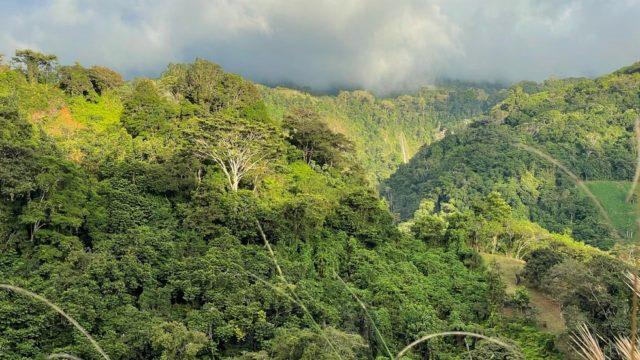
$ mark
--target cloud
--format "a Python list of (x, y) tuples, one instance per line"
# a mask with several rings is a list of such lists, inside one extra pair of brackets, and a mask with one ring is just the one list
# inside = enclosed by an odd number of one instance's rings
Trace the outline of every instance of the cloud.
[(226, 69), (262, 82), (289, 82), (322, 90), (333, 87), (362, 87), (380, 92), (415, 88), (442, 77), (467, 80), (514, 81), (525, 79), (541, 80), (551, 76), (592, 76), (605, 73), (640, 59), (640, 0), (510, 0), (294, 0), (111, 0), (41, 0), (9, 1), (0, 17), (0, 52), (11, 54), (15, 49), (28, 47), (57, 54), (64, 63), (80, 62), (87, 65), (98, 64), (109, 66), (129, 76), (156, 76), (171, 62), (191, 61), (196, 57), (203, 57), (219, 63)]

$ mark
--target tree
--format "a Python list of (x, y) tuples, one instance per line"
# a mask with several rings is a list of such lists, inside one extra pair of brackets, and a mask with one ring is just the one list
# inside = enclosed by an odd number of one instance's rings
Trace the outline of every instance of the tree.
[(12, 223), (24, 226), (33, 242), (42, 229), (47, 229), (69, 235), (81, 226), (85, 212), (83, 207), (87, 188), (81, 170), (73, 164), (57, 157), (57, 153), (51, 140), (45, 137), (40, 140), (33, 127), (20, 113), (16, 99), (8, 98), (0, 98), (0, 201), (13, 205), (12, 214), (18, 217)]
[(72, 66), (63, 66), (59, 68), (58, 72), (60, 88), (66, 92), (69, 96), (82, 96), (89, 98), (96, 94), (87, 70), (78, 63)]
[(171, 88), (174, 93), (182, 96), (191, 102), (200, 105), (208, 112), (219, 110), (222, 106), (221, 94), (223, 93), (222, 84), (222, 80), (224, 73), (221, 67), (214, 63), (201, 59), (196, 59), (193, 64), (186, 64), (170, 65), (167, 72), (167, 76), (174, 76), (176, 80)]
[(165, 360), (197, 359), (199, 354), (206, 346), (209, 340), (204, 333), (187, 329), (185, 325), (178, 322), (173, 321), (171, 322), (166, 322), (154, 328), (152, 332), (152, 343), (155, 348), (162, 351), (160, 359)]
[(494, 252), (497, 250), (499, 237), (505, 231), (505, 223), (511, 213), (511, 209), (498, 192), (493, 191), (472, 207), (477, 218), (476, 229), (474, 236), (474, 241), (476, 246), (482, 245), (489, 251)]
[(475, 212), (486, 220), (489, 221), (503, 222), (511, 213), (511, 207), (506, 203), (501, 194), (495, 191), (492, 191), (481, 201), (473, 207)]
[(38, 171), (36, 146), (33, 141), (33, 126), (21, 115), (17, 97), (0, 97), (0, 195), (12, 201), (23, 196), (36, 187), (34, 179)]
[(267, 125), (234, 119), (225, 118), (223, 114), (218, 116), (199, 120), (199, 128), (194, 136), (195, 153), (200, 159), (213, 161), (223, 172), (232, 191), (238, 191), (241, 181), (251, 174), (255, 174), (266, 165), (268, 160), (273, 158), (278, 147), (279, 140), (274, 137), (275, 130)]
[(342, 166), (346, 161), (345, 156), (353, 150), (353, 145), (344, 135), (331, 131), (321, 119), (317, 112), (304, 108), (295, 108), (284, 119), (284, 126), (288, 131), (289, 141), (295, 146), (303, 152), (303, 159), (310, 165), (313, 161), (319, 165)]
[(542, 280), (551, 269), (555, 265), (560, 263), (564, 260), (564, 256), (560, 253), (548, 248), (542, 248), (532, 251), (526, 258), (525, 256), (526, 264), (523, 273), (526, 279), (533, 285), (538, 287), (542, 285)]
[(524, 287), (521, 286), (516, 289), (515, 293), (511, 297), (511, 302), (520, 312), (524, 314), (530, 307), (530, 296), (528, 290)]
[(88, 71), (88, 75), (95, 91), (100, 95), (101, 95), (107, 90), (123, 85), (124, 81), (121, 75), (115, 71), (110, 69), (106, 67), (98, 66), (92, 66)]
[(86, 211), (84, 207), (87, 189), (79, 170), (71, 163), (60, 161), (53, 161), (46, 157), (41, 159), (42, 173), (38, 174), (35, 179), (36, 188), (28, 195), (27, 203), (18, 219), (21, 224), (28, 226), (31, 242), (35, 239), (38, 232), (46, 227), (55, 231), (68, 234), (72, 233), (81, 226)]
[(387, 210), (383, 202), (372, 193), (361, 189), (346, 194), (341, 198), (339, 206), (334, 209), (334, 213), (327, 218), (327, 224), (337, 230), (343, 231), (359, 240), (363, 243), (372, 248), (389, 241), (397, 240), (400, 234), (393, 225), (393, 218)]
[[(280, 360), (326, 360), (338, 358), (346, 360), (354, 360), (364, 358), (366, 353), (367, 346), (362, 337), (356, 334), (351, 334), (332, 328), (321, 329), (322, 335), (315, 331), (304, 329), (282, 329), (274, 339), (270, 358)], [(327, 345), (327, 341), (331, 341), (332, 346)]]
[(191, 64), (171, 64), (163, 75), (162, 82), (178, 100), (186, 99), (190, 102), (199, 106), (201, 115), (207, 116), (223, 109), (232, 109), (240, 117), (248, 119), (263, 120), (267, 117), (265, 107), (255, 86), (238, 75), (225, 73), (219, 65), (203, 59), (197, 59)]
[(126, 130), (134, 137), (142, 135), (144, 136), (163, 131), (167, 128), (169, 120), (176, 115), (174, 107), (161, 95), (154, 82), (149, 79), (138, 79), (135, 84), (132, 93), (126, 97), (123, 104), (124, 108), (121, 121)]
[(84, 68), (78, 63), (72, 66), (61, 66), (58, 70), (59, 87), (71, 96), (77, 96), (81, 95), (88, 99), (92, 99), (97, 95), (102, 95), (104, 91), (120, 86), (124, 83), (121, 75), (114, 71), (105, 67), (95, 66), (89, 69)]
[(627, 265), (613, 260), (606, 255), (599, 254), (589, 259), (574, 259), (568, 258), (548, 269), (541, 282), (540, 288), (561, 304), (568, 328), (574, 328), (582, 322), (590, 323), (598, 333), (605, 338), (614, 338), (620, 334), (628, 331), (630, 318), (628, 313), (631, 290), (623, 276), (627, 271)]
[(448, 225), (445, 219), (437, 214), (434, 213), (435, 205), (432, 201), (427, 200), (423, 200), (420, 205), (414, 216), (414, 223), (411, 225), (410, 230), (417, 239), (421, 240), (430, 245), (437, 246), (443, 244), (444, 236)]
[(411, 226), (411, 230), (415, 237), (430, 245), (437, 246), (442, 244), (447, 225), (447, 222), (442, 217), (435, 215), (427, 215), (415, 221), (415, 223)]
[(54, 65), (57, 60), (57, 55), (46, 54), (31, 50), (26, 49), (24, 50), (17, 50), (13, 59), (14, 62), (20, 66), (24, 66), (27, 78), (31, 83), (40, 82), (46, 82), (50, 78), (54, 68)]
[(510, 218), (506, 223), (504, 240), (503, 241), (506, 248), (504, 250), (517, 259), (521, 259), (541, 240), (551, 236), (548, 232), (535, 223), (529, 221)]
[(481, 341), (476, 344), (474, 349), (468, 352), (468, 357), (471, 359), (480, 359), (503, 360), (524, 360), (525, 358), (521, 353), (515, 352), (512, 349), (508, 349), (501, 345), (496, 344), (492, 342), (485, 341)]

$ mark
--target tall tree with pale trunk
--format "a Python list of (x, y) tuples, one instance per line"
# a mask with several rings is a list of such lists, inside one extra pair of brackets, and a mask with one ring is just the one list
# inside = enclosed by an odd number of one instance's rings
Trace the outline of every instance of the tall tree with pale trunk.
[[(199, 131), (194, 135), (195, 155), (201, 159), (215, 163), (223, 172), (227, 180), (230, 189), (235, 192), (239, 190), (242, 180), (250, 176), (259, 173), (276, 154), (278, 141), (274, 138), (275, 134), (274, 129), (264, 124), (236, 119), (225, 119), (222, 115), (205, 119), (199, 121)], [(258, 180), (254, 175), (254, 188)]]

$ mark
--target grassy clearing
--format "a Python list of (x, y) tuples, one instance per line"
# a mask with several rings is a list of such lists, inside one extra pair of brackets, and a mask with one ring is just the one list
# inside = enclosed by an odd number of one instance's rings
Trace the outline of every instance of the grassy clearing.
[(639, 214), (635, 203), (629, 203), (624, 200), (631, 187), (631, 182), (621, 181), (591, 181), (586, 183), (587, 186), (600, 201), (607, 212), (613, 224), (618, 230), (621, 236), (627, 239), (637, 239), (638, 235), (636, 229), (635, 220)]
[[(566, 329), (559, 304), (554, 301), (536, 289), (526, 286), (531, 299), (531, 306), (536, 309), (536, 322), (540, 330), (557, 335), (563, 333)], [(493, 254), (481, 254), (486, 262), (490, 264), (494, 261), (498, 264), (499, 272), (502, 279), (506, 286), (506, 291), (508, 295), (513, 295), (518, 287), (516, 284), (516, 274), (522, 270), (526, 262), (503, 255)]]

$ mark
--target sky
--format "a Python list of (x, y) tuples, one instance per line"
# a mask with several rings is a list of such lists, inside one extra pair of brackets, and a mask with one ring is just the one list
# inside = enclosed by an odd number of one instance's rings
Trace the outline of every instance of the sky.
[(113, 68), (129, 78), (140, 76), (158, 76), (170, 62), (190, 62), (198, 56), (219, 63), (228, 71), (238, 73), (255, 81), (272, 84), (287, 83), (320, 91), (337, 88), (363, 88), (378, 92), (390, 92), (418, 88), (442, 79), (497, 82), (540, 81), (551, 77), (598, 76), (640, 60), (640, 0), (234, 0), (0, 0), (0, 52), (10, 56), (16, 49), (29, 48), (58, 55), (61, 63), (68, 64), (77, 61), (86, 66), (98, 64)]

